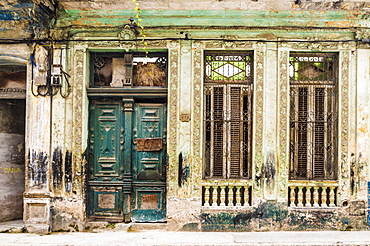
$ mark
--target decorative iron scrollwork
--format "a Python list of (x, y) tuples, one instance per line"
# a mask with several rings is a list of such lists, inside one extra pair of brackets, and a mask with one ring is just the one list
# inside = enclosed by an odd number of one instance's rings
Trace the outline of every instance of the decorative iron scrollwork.
[(155, 61), (155, 65), (159, 68), (160, 68), (161, 71), (166, 71), (167, 61), (166, 57), (160, 57)]
[(103, 57), (94, 57), (94, 65), (97, 69), (101, 70), (99, 69), (103, 68), (106, 63), (106, 62)]

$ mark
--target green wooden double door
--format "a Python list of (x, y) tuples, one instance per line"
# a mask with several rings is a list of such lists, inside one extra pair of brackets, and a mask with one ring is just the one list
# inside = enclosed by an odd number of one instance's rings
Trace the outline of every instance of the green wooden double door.
[(166, 103), (147, 103), (137, 102), (132, 99), (124, 99), (120, 99), (90, 100), (88, 152), (87, 199), (87, 215), (92, 220), (101, 220), (115, 222), (128, 221), (139, 222), (163, 222), (166, 218), (166, 110)]

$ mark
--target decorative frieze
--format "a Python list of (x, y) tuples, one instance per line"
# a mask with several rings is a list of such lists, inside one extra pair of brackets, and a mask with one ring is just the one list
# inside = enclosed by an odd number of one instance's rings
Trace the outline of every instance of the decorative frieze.
[(73, 185), (80, 193), (82, 190), (83, 181), (82, 164), (83, 166), (82, 154), (83, 120), (83, 98), (85, 97), (84, 88), (85, 81), (84, 76), (84, 63), (85, 59), (86, 49), (82, 48), (76, 48), (74, 53), (75, 61), (74, 59), (73, 86), (73, 106), (74, 104), (73, 113), (73, 137), (74, 141), (73, 146), (75, 157), (74, 176)]
[(257, 50), (254, 57), (256, 66), (255, 67), (255, 77), (254, 81), (255, 87), (255, 106), (254, 119), (255, 124), (254, 137), (255, 146), (254, 144), (254, 167), (255, 173), (254, 177), (255, 179), (254, 192), (253, 196), (255, 197), (262, 198), (262, 193), (261, 181), (264, 158), (263, 155), (263, 121), (264, 91), (264, 84), (265, 54), (265, 50)]
[(348, 114), (349, 106), (349, 71), (350, 55), (350, 51), (342, 51), (340, 54), (340, 74), (341, 74), (339, 82), (340, 94), (340, 114), (339, 119), (340, 139), (339, 143), (340, 163), (340, 172), (338, 176), (341, 182), (340, 189), (340, 200), (347, 199), (349, 198), (350, 175), (349, 164), (350, 166), (348, 140), (349, 142), (349, 112)]
[[(169, 109), (168, 114), (169, 123), (168, 126), (168, 131), (167, 150), (169, 158), (168, 163), (168, 173), (167, 177), (168, 183), (168, 195), (172, 197), (174, 191), (176, 182), (177, 164), (177, 159), (178, 159), (176, 155), (177, 151), (177, 137), (178, 131), (177, 124), (178, 114), (179, 100), (178, 96), (179, 76), (179, 66), (178, 68), (179, 60), (179, 49), (169, 49), (169, 78), (168, 109)], [(169, 43), (169, 45), (177, 46), (176, 43)]]
[[(202, 112), (201, 107), (202, 103), (201, 101), (203, 97), (202, 94), (202, 67), (203, 69), (202, 62), (202, 50), (195, 50), (193, 53), (194, 64), (193, 83), (193, 102), (192, 115), (193, 121), (192, 119), (193, 124), (192, 139), (193, 144), (192, 149), (193, 147), (193, 178), (196, 183), (195, 185), (199, 187), (199, 182), (202, 175), (202, 148), (203, 144), (201, 142), (202, 124), (203, 120), (202, 119)], [(198, 198), (201, 194), (197, 194)]]
[(278, 81), (279, 81), (278, 88), (279, 97), (278, 98), (279, 103), (278, 104), (279, 125), (278, 129), (278, 139), (279, 149), (278, 147), (279, 155), (279, 171), (278, 184), (279, 188), (278, 193), (278, 197), (282, 199), (286, 199), (286, 194), (289, 170), (288, 155), (289, 157), (288, 142), (288, 130), (287, 125), (289, 114), (288, 116), (289, 102), (288, 97), (289, 95), (288, 90), (289, 86), (288, 71), (288, 66), (289, 62), (288, 60), (289, 54), (288, 50), (279, 50), (278, 57), (279, 76)]

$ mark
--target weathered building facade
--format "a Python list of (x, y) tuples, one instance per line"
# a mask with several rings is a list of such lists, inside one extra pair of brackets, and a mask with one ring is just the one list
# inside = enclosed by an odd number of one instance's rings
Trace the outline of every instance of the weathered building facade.
[(25, 170), (25, 133), (26, 111), (26, 99), (27, 63), (32, 50), (33, 39), (38, 39), (47, 38), (48, 30), (45, 31), (45, 25), (53, 16), (53, 7), (50, 8), (42, 3), (36, 3), (29, 1), (18, 1), (2, 1), (0, 5), (0, 26), (1, 30), (0, 51), (0, 158), (0, 221), (3, 221), (23, 218), (23, 202)]
[(262, 0), (240, 1), (81, 1), (59, 0), (55, 19), (51, 20), (48, 40), (34, 40), (27, 69), (26, 116), (26, 157), (24, 207), (24, 220), (28, 231), (45, 232), (49, 230), (84, 230), (92, 225), (91, 221), (122, 222), (166, 222), (167, 230), (240, 231), (290, 230), (361, 230), (367, 227), (369, 128), (369, 74), (370, 62), (369, 3), (365, 1), (275, 1)]

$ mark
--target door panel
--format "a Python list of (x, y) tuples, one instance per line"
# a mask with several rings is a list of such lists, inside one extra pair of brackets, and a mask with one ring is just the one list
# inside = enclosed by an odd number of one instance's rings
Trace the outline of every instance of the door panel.
[(133, 208), (131, 217), (132, 221), (149, 222), (158, 221), (165, 221), (166, 216), (165, 211), (165, 182), (166, 140), (166, 129), (165, 125), (166, 113), (166, 104), (156, 104), (142, 103), (135, 106), (134, 133), (134, 146), (133, 150), (134, 154), (133, 169)]
[(158, 186), (154, 187), (147, 187), (139, 185), (134, 186), (133, 201), (134, 202), (131, 217), (132, 222), (166, 222), (166, 217), (165, 198), (166, 200), (165, 191), (165, 187), (158, 187), (161, 184), (157, 184)]
[(124, 131), (122, 108), (120, 101), (114, 102), (96, 102), (91, 106), (90, 123), (90, 147), (93, 157), (92, 175), (89, 179), (98, 180), (117, 180), (122, 179), (122, 171), (121, 167), (122, 157), (121, 151), (124, 139), (123, 135)]
[(139, 103), (135, 104), (133, 100), (106, 99), (104, 100), (91, 100), (90, 104), (89, 129), (89, 151), (88, 158), (89, 164), (88, 187), (88, 214), (91, 219), (95, 219), (116, 222), (120, 221), (153, 222), (165, 221), (166, 215), (165, 177), (166, 149), (166, 104), (162, 103), (151, 104), (147, 103)]
[(113, 186), (109, 185), (102, 184), (100, 185), (89, 185), (89, 195), (90, 199), (89, 204), (90, 215), (96, 219), (103, 219), (112, 222), (123, 222), (123, 201), (122, 186), (118, 185)]
[(89, 154), (88, 158), (89, 162), (88, 189), (88, 215), (93, 219), (105, 220), (113, 222), (119, 222), (123, 220), (123, 188), (122, 184), (123, 172), (122, 160), (123, 162), (122, 148), (124, 141), (124, 116), (122, 113), (122, 104), (120, 100), (112, 100), (98, 101), (92, 100), (90, 106), (89, 129)]
[(135, 108), (134, 137), (135, 150), (134, 161), (134, 166), (133, 170), (134, 180), (164, 180), (165, 176), (164, 177), (163, 167), (165, 144), (164, 138), (165, 138), (164, 118), (165, 104), (136, 104)]

